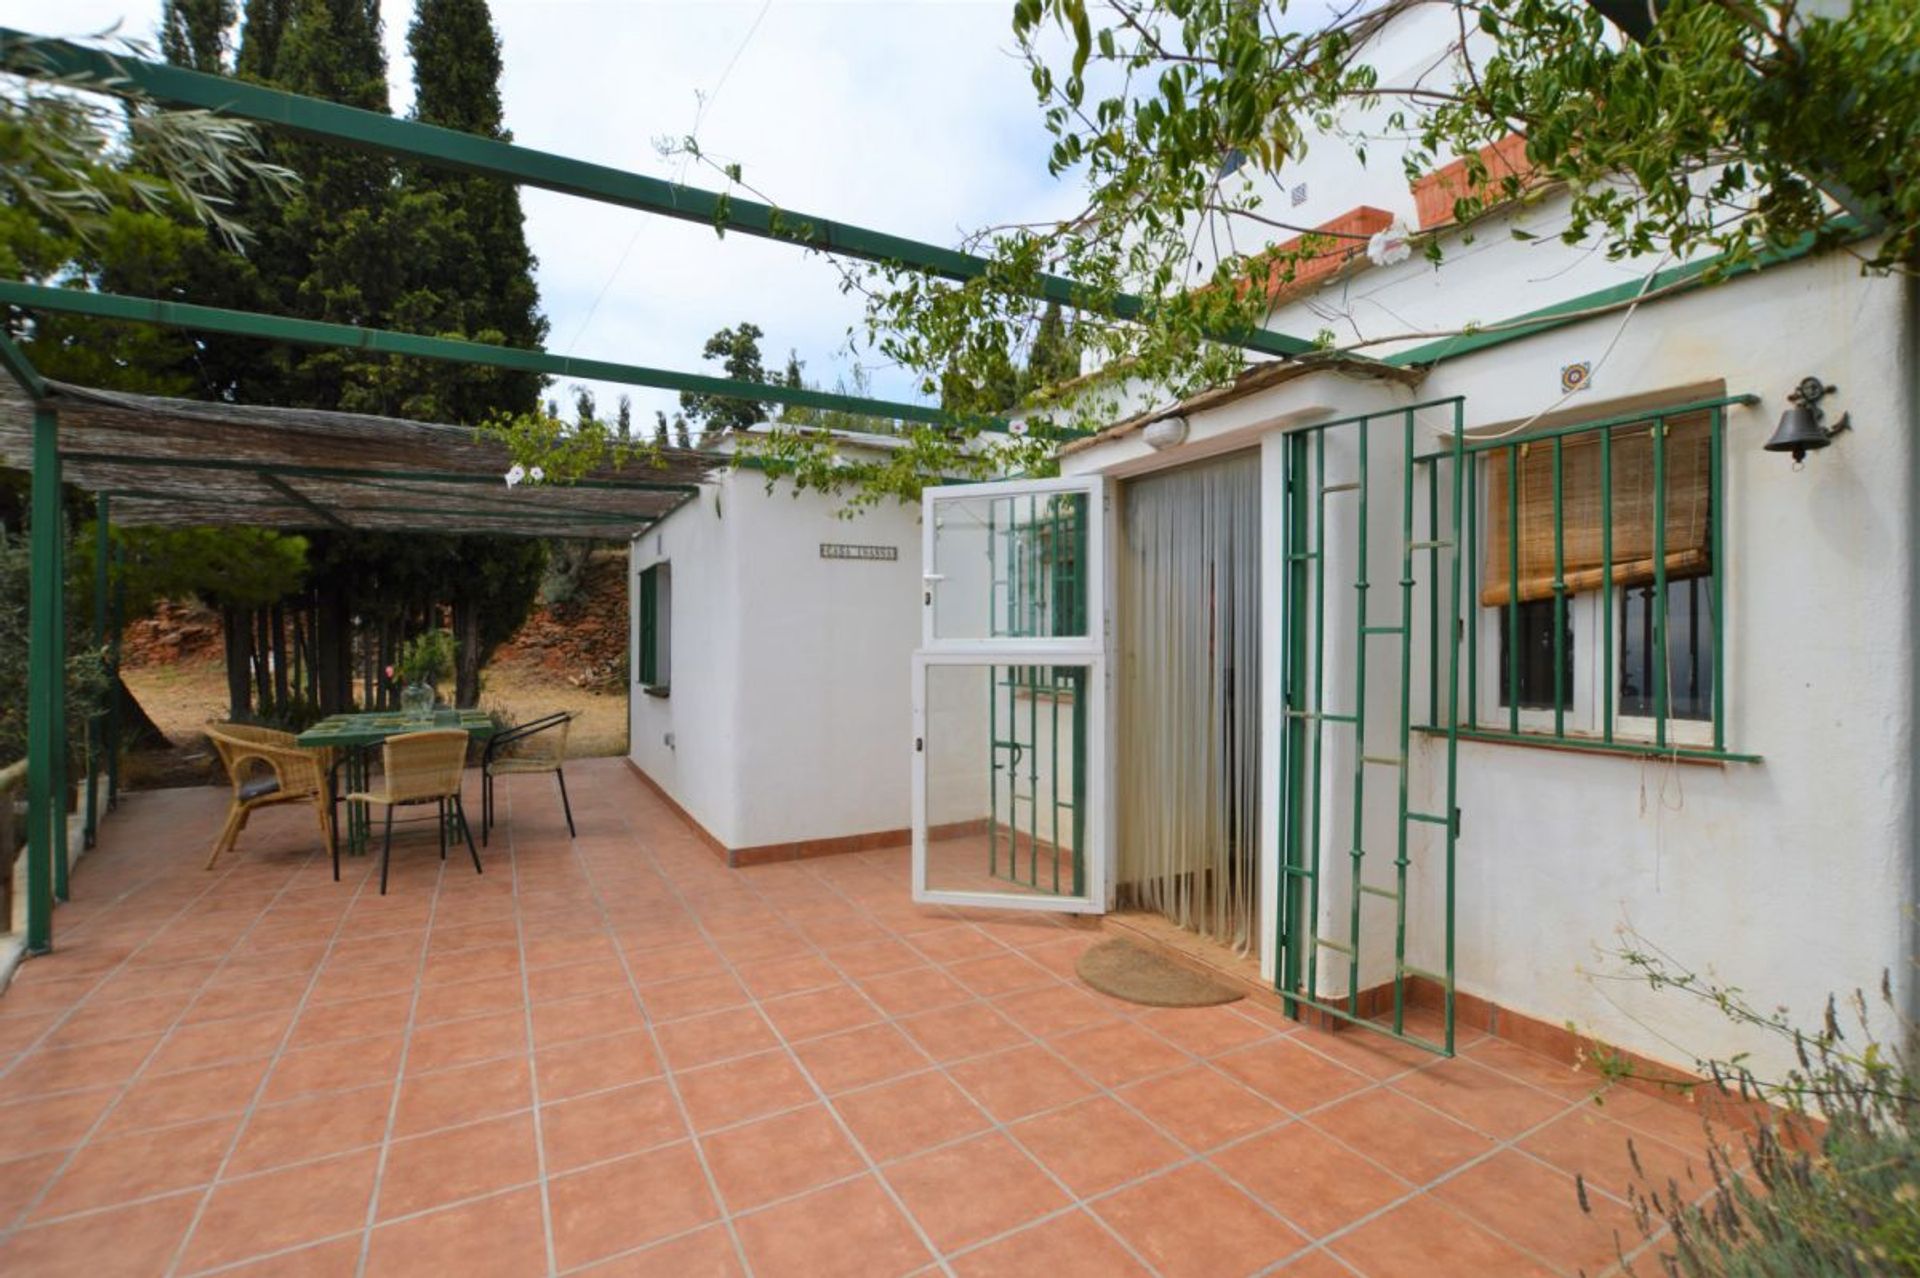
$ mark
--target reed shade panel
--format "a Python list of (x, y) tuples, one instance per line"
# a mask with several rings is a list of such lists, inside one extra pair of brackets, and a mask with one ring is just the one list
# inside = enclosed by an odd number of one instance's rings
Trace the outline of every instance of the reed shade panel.
[[(1671, 580), (1710, 572), (1710, 415), (1700, 413), (1666, 420), (1665, 572)], [(1611, 447), (1612, 525), (1612, 585), (1646, 585), (1655, 581), (1654, 542), (1656, 506), (1652, 420), (1613, 428)], [(1568, 594), (1594, 590), (1604, 584), (1601, 438), (1597, 433), (1565, 436), (1561, 452), (1562, 479), (1563, 575)], [(1554, 447), (1549, 439), (1518, 444), (1518, 596), (1522, 602), (1551, 599), (1555, 594)], [(1486, 607), (1509, 603), (1510, 448), (1496, 445), (1486, 450), (1487, 486), (1485, 554), (1480, 601)]]
[(1260, 559), (1260, 471), (1258, 454), (1239, 454), (1130, 481), (1123, 492), (1125, 524), (1120, 554), (1119, 834), (1117, 868), (1121, 899), (1246, 953), (1256, 944), (1258, 813), (1260, 784), (1259, 679)]

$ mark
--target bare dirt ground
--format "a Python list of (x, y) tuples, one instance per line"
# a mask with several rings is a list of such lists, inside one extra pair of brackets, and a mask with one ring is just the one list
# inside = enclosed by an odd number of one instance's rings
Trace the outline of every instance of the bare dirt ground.
[[(136, 753), (127, 758), (126, 782), (132, 789), (203, 783), (213, 777), (213, 753), (200, 732), (206, 722), (225, 719), (227, 706), (224, 667), (218, 656), (209, 655), (170, 663), (126, 667), (123, 675), (130, 690), (175, 746), (174, 750)], [(581, 713), (569, 732), (568, 754), (572, 757), (618, 756), (627, 753), (627, 699), (618, 692), (586, 691), (536, 666), (515, 662), (488, 668), (483, 674), (482, 707), (504, 711), (517, 722), (562, 709)]]

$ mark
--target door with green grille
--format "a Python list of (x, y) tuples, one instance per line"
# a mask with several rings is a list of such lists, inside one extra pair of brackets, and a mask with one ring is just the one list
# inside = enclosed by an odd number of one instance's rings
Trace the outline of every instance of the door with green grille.
[(927, 490), (923, 510), (923, 642), (913, 661), (913, 868), (915, 900), (972, 906), (1098, 913), (1107, 907), (1105, 780), (1106, 496), (1102, 480), (1091, 477), (954, 486)]
[(1326, 1015), (1450, 1055), (1453, 1049), (1455, 860), (1461, 818), (1456, 805), (1461, 633), (1461, 526), (1472, 488), (1463, 445), (1463, 402), (1449, 399), (1306, 427), (1284, 440), (1282, 723), (1277, 985), (1297, 1015)]

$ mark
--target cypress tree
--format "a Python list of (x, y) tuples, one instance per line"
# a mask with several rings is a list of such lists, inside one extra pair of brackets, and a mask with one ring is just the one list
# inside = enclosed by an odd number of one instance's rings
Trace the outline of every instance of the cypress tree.
[(237, 15), (233, 0), (166, 0), (162, 10), (160, 45), (167, 62), (212, 74), (224, 74), (227, 70), (228, 33)]

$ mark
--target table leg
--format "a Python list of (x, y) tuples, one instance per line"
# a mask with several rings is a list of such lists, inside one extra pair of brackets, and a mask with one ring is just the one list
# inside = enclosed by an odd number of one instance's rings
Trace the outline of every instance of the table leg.
[[(362, 855), (366, 853), (370, 834), (370, 805), (363, 803), (349, 803), (347, 807), (347, 850), (350, 855)], [(346, 789), (348, 793), (365, 793), (368, 787), (368, 750), (364, 747), (357, 746), (347, 749), (345, 757)]]

